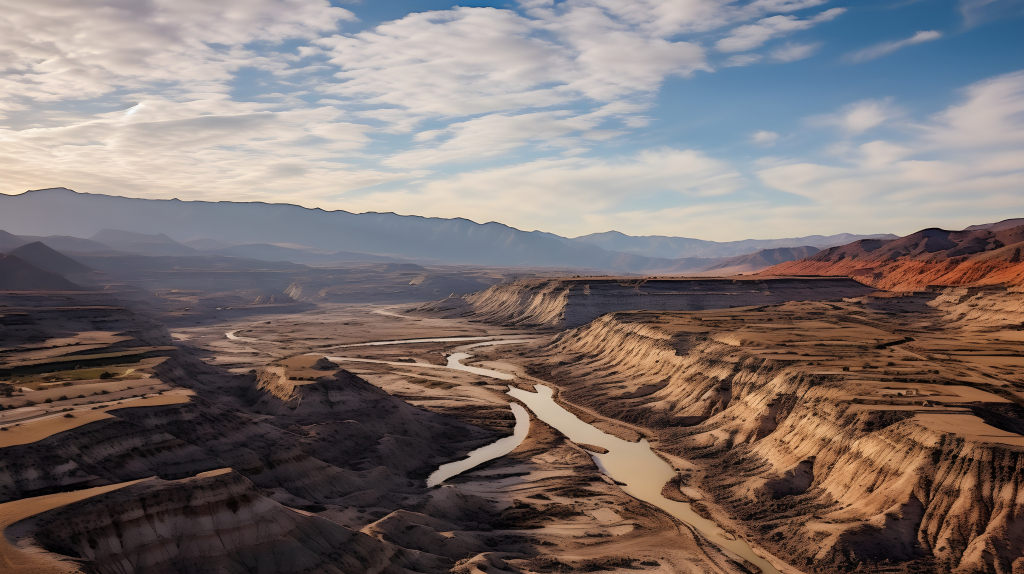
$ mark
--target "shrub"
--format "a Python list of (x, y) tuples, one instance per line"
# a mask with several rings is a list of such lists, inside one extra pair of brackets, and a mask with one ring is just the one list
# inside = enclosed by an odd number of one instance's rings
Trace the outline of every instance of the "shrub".
[(54, 401), (50, 398), (46, 398), (44, 401), (44, 403), (51, 403)]
[(102, 379), (110, 379), (115, 377), (114, 373), (106, 372), (106, 371), (101, 374), (99, 378)]

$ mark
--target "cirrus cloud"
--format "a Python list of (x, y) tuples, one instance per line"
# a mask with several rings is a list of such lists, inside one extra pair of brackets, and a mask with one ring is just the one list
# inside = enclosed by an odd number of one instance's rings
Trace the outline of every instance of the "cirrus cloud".
[(844, 60), (853, 63), (860, 63), (876, 59), (887, 55), (906, 47), (940, 39), (943, 36), (941, 32), (933, 30), (927, 31), (919, 31), (909, 38), (903, 40), (897, 41), (882, 42), (847, 55)]

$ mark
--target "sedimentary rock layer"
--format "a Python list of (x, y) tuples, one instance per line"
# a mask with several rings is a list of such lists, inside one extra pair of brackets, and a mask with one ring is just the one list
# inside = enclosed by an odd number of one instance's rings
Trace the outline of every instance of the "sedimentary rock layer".
[(578, 327), (610, 312), (639, 309), (671, 311), (688, 311), (774, 304), (789, 301), (836, 299), (863, 295), (874, 290), (849, 279), (760, 278), (708, 279), (642, 279), (576, 278), (571, 279), (533, 280), (498, 285), (477, 293), (421, 306), (419, 312), (468, 317), (498, 324), (568, 328)]
[[(561, 334), (544, 353), (550, 366), (537, 374), (560, 383), (563, 399), (649, 430), (656, 448), (694, 461), (701, 470), (689, 480), (716, 494), (720, 511), (742, 519), (750, 535), (780, 556), (790, 556), (796, 566), (816, 572), (844, 572), (859, 567), (886, 569), (886, 560), (914, 571), (1015, 572), (1024, 566), (1024, 538), (1019, 535), (1024, 502), (1024, 438), (1015, 424), (1024, 410), (1010, 399), (1024, 384), (1006, 381), (999, 366), (962, 372), (963, 350), (949, 363), (938, 352), (955, 343), (936, 333), (918, 332), (908, 339), (888, 307), (875, 312), (862, 303), (795, 303), (762, 309), (691, 313), (617, 313)], [(936, 323), (943, 324), (946, 314), (935, 312)]]
[(9, 530), (13, 537), (29, 535), (46, 550), (88, 561), (91, 568), (103, 574), (195, 572), (200, 573), (246, 573), (253, 572), (300, 573), (324, 572), (354, 574), (369, 572), (399, 574), (420, 556), (318, 517), (290, 509), (271, 500), (258, 487), (234, 471), (223, 470), (175, 481), (149, 480), (39, 515)]

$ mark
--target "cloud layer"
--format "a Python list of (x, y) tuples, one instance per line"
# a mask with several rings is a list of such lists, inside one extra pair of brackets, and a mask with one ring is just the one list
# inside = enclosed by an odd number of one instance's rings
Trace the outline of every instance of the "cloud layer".
[[(78, 0), (0, 0), (0, 161), (5, 193), (55, 186), (135, 196), (276, 201), (323, 207), (469, 217), (573, 235), (608, 229), (726, 239), (750, 235), (792, 235), (794, 225), (811, 232), (891, 230), (906, 217), (876, 212), (880, 197), (897, 203), (934, 194), (936, 205), (958, 205), (957, 193), (1015, 206), (1021, 151), (1021, 76), (1011, 74), (968, 86), (958, 103), (929, 118), (915, 120), (903, 103), (884, 94), (847, 103), (828, 114), (742, 130), (734, 143), (744, 154), (704, 150), (698, 141), (646, 144), (645, 134), (657, 133), (659, 108), (682, 109), (699, 118), (684, 86), (675, 100), (659, 102), (664, 86), (750, 66), (782, 70), (786, 64), (823, 56), (828, 39), (817, 33), (844, 19), (847, 9), (821, 0), (523, 0), (508, 8), (464, 8), (415, 13), (368, 28), (352, 12), (319, 0)], [(921, 31), (903, 40), (872, 45), (850, 53), (847, 63), (869, 62), (908, 46), (940, 38), (939, 31)], [(762, 157), (810, 136), (826, 140), (817, 153), (793, 157)], [(857, 215), (876, 227), (851, 230), (837, 212)]]

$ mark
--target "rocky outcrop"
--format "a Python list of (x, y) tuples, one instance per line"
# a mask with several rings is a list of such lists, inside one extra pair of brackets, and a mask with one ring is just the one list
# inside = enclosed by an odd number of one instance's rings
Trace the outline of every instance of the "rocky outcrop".
[(874, 290), (852, 280), (832, 279), (597, 279), (559, 279), (522, 281), (498, 285), (460, 298), (451, 298), (419, 307), (416, 312), (446, 316), (469, 317), (496, 324), (561, 328), (574, 328), (585, 324), (607, 313), (630, 310), (688, 311), (774, 304), (790, 301), (825, 300), (862, 296)]
[(410, 567), (423, 571), (440, 570), (437, 560), (404, 550), (313, 515), (286, 508), (267, 497), (259, 488), (237, 473), (224, 470), (175, 481), (150, 480), (39, 515), (8, 530), (13, 537), (30, 537), (45, 550), (87, 561), (94, 571), (103, 574), (194, 572), (225, 573), (273, 572), (285, 574), (323, 572), (358, 574), (369, 572), (400, 574)]

